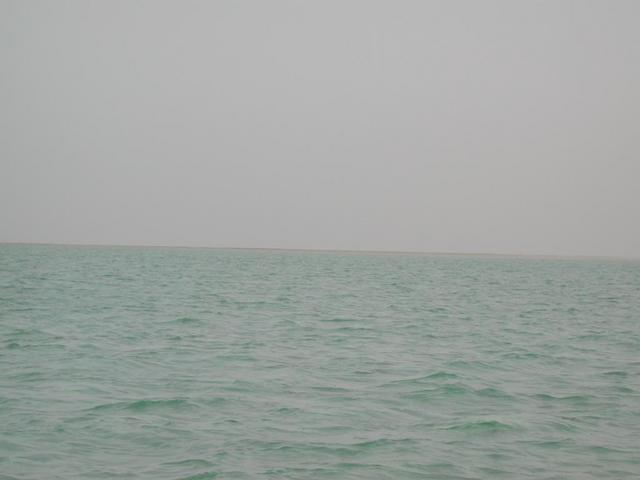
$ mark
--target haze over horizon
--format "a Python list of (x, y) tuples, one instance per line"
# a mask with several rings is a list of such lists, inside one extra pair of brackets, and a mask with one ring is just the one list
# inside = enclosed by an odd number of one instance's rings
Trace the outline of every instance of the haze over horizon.
[(632, 1), (592, 2), (350, 1), (303, 2), (199, 1), (28, 2), (0, 0), (0, 62), (0, 242), (19, 242), (526, 254), (640, 257), (640, 121), (640, 31), (637, 27), (640, 3)]

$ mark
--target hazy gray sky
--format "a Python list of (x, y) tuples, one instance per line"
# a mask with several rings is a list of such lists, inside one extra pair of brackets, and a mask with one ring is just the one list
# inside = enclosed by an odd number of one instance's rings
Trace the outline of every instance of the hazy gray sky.
[(0, 1), (0, 241), (483, 252), (640, 256), (640, 1), (568, 1), (240, 0), (218, 1)]

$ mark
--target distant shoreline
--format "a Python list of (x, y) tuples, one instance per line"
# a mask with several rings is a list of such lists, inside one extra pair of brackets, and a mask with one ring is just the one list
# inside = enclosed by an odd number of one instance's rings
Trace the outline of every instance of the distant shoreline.
[(439, 252), (417, 251), (371, 250), (335, 249), (293, 248), (271, 247), (245, 247), (211, 246), (167, 245), (133, 244), (67, 243), (45, 242), (0, 242), (0, 245), (22, 245), (45, 246), (73, 247), (134, 248), (179, 249), (237, 251), (274, 252), (329, 253), (360, 255), (399, 255), (432, 256), (475, 257), (502, 258), (560, 259), (609, 260), (623, 260), (640, 261), (640, 257), (632, 257), (601, 255), (574, 255), (552, 254), (503, 253), (469, 252)]

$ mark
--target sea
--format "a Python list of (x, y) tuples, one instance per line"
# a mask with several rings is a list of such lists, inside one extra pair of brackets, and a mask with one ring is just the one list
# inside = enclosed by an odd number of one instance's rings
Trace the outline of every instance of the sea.
[(607, 479), (640, 479), (640, 260), (171, 248), (68, 246), (4, 244), (0, 246), (0, 480), (81, 479)]

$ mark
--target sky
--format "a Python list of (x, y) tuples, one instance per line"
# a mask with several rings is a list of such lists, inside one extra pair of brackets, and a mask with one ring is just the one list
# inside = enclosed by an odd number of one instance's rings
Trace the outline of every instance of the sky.
[(565, 1), (285, 0), (147, 1), (114, 0), (0, 1), (0, 242), (160, 245), (622, 256), (640, 257), (640, 4), (637, 0)]

